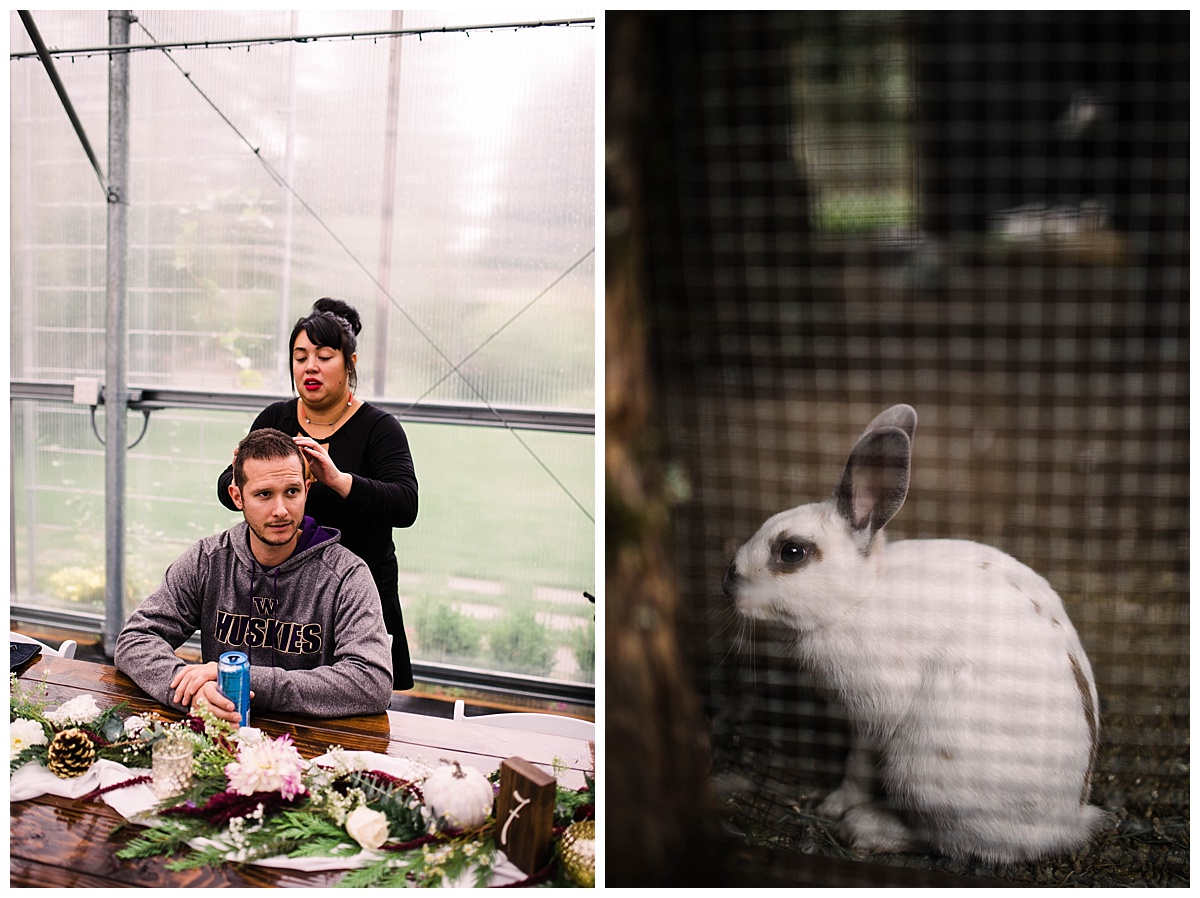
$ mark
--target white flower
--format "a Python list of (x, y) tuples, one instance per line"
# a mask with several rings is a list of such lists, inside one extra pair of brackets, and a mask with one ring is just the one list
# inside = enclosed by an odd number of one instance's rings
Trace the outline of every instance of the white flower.
[(344, 776), (349, 773), (364, 769), (365, 765), (363, 759), (359, 756), (350, 756), (342, 746), (332, 746), (327, 753), (327, 763), (330, 769), (330, 774), (332, 778)]
[(80, 695), (61, 705), (57, 710), (45, 714), (46, 719), (57, 727), (65, 727), (90, 723), (102, 713), (93, 696), (89, 695)]
[(388, 826), (386, 816), (382, 813), (371, 809), (365, 805), (360, 805), (346, 817), (345, 827), (348, 834), (364, 848), (374, 850), (382, 846), (388, 840)]
[(18, 718), (10, 723), (10, 761), (15, 759), (25, 749), (35, 745), (46, 744), (47, 740), (42, 725), (35, 721), (23, 718)]
[(327, 814), (337, 823), (344, 826), (345, 821), (351, 807), (357, 800), (348, 795), (342, 795), (335, 790), (330, 789), (320, 794)]
[(124, 732), (131, 735), (134, 735), (150, 726), (150, 723), (144, 718), (137, 715), (132, 715), (125, 720), (123, 726)]

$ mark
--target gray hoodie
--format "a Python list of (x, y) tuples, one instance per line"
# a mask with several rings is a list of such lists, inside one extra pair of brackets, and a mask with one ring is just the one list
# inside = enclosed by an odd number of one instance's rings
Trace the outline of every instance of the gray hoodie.
[(246, 522), (193, 544), (167, 569), (162, 584), (134, 611), (117, 639), (115, 665), (158, 701), (177, 708), (169, 683), (186, 664), (173, 652), (199, 629), (204, 661), (215, 661), (226, 651), (249, 652), (251, 667), (251, 725), (256, 708), (326, 717), (381, 713), (389, 706), (392, 682), (391, 657), (378, 592), (366, 563), (339, 544), (339, 532), (318, 527), (305, 517), (301, 540), (292, 556), (276, 568), (265, 568), (251, 555)]

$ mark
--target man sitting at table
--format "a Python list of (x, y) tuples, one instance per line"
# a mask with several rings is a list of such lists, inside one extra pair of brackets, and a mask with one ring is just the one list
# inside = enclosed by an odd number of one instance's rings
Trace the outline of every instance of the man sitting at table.
[[(249, 654), (253, 707), (323, 717), (381, 713), (389, 706), (392, 682), (391, 655), (378, 592), (366, 563), (339, 544), (339, 533), (319, 526), (303, 513), (308, 486), (303, 456), (291, 437), (273, 428), (250, 432), (239, 444), (230, 492), (245, 521), (192, 545), (167, 569), (162, 583), (129, 618), (116, 643), (115, 665), (158, 701), (185, 709), (203, 701), (216, 716), (236, 723), (240, 719), (233, 702), (219, 691), (216, 659), (227, 650)], [(204, 663), (188, 665), (173, 652), (199, 629)]]

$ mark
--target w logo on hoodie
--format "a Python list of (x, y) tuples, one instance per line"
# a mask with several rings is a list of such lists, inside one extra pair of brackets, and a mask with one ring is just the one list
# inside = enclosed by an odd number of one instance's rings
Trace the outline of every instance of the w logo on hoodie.
[(274, 597), (260, 596), (254, 596), (253, 600), (257, 613), (262, 616), (271, 618), (275, 617), (275, 611), (276, 601)]

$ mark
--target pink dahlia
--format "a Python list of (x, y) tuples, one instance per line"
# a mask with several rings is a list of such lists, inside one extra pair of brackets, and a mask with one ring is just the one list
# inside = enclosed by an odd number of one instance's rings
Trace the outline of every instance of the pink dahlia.
[(302, 776), (308, 764), (299, 754), (287, 733), (274, 740), (263, 739), (256, 742), (244, 742), (239, 746), (237, 760), (227, 765), (225, 771), (229, 781), (229, 791), (242, 795), (251, 795), (258, 792), (277, 792), (285, 799), (290, 799), (305, 791)]

